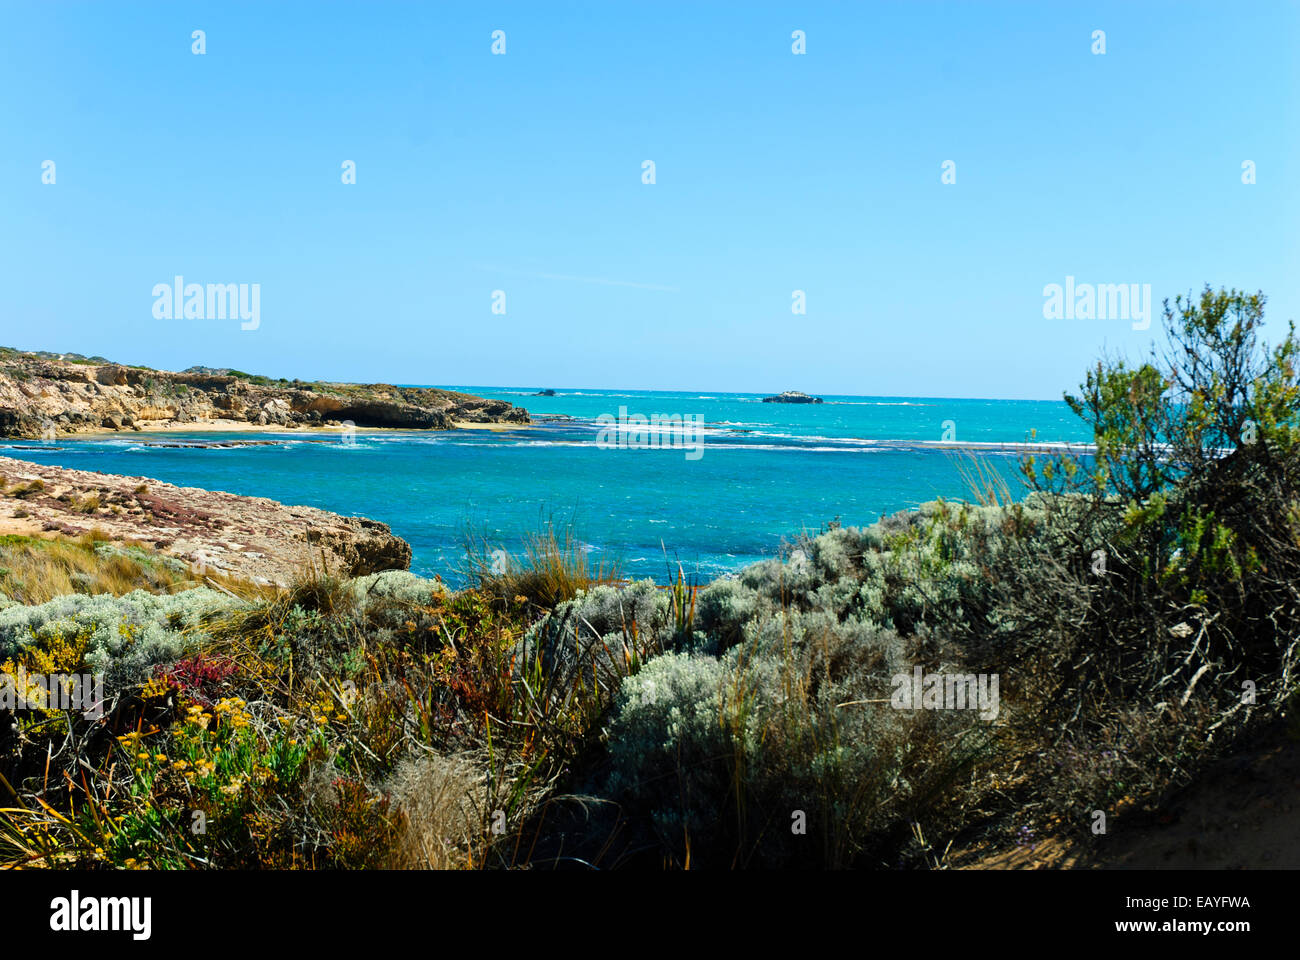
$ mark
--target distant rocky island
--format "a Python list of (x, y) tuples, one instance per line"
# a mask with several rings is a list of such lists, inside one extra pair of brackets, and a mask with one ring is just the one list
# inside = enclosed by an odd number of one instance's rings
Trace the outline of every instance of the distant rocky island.
[(767, 403), (819, 404), (824, 402), (822, 398), (809, 395), (805, 393), (798, 391), (787, 390), (778, 395), (764, 397), (762, 402)]
[(273, 379), (236, 370), (193, 367), (179, 373), (111, 362), (101, 357), (21, 351), (0, 346), (0, 436), (34, 438), (107, 430), (184, 429), (214, 424), (236, 427), (327, 427), (348, 423), (360, 427), (448, 430), (459, 424), (529, 424), (529, 412), (510, 403), (442, 389)]

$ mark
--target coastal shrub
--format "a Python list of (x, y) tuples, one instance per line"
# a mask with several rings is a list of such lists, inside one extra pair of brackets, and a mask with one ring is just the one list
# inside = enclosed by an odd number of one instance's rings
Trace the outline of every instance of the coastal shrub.
[[(970, 711), (901, 711), (890, 707), (891, 676), (911, 670), (905, 640), (892, 631), (856, 624), (844, 625), (820, 612), (793, 615), (785, 626), (773, 619), (747, 629), (750, 637), (718, 658), (698, 653), (668, 653), (650, 660), (640, 672), (624, 680), (608, 731), (609, 774), (601, 792), (617, 802), (634, 823), (641, 819), (676, 863), (704, 866), (847, 866), (881, 855), (897, 856), (916, 818), (940, 829), (953, 826), (964, 803), (979, 794), (983, 781), (971, 774), (996, 756), (994, 725)], [(791, 830), (795, 822), (806, 825), (806, 832)]]
[[(732, 865), (737, 857), (767, 864), (841, 865), (874, 855), (906, 859), (913, 817), (935, 828), (961, 826), (960, 802), (982, 796), (1001, 748), (991, 723), (971, 715), (890, 710), (891, 679), (915, 666), (965, 672), (965, 652), (947, 638), (952, 619), (996, 623), (981, 584), (979, 560), (1001, 552), (1000, 539), (1010, 535), (1038, 536), (1028, 511), (932, 503), (865, 528), (838, 528), (796, 541), (780, 557), (754, 564), (699, 591), (691, 636), (675, 635), (669, 593), (646, 581), (622, 587), (603, 586), (560, 606), (529, 632), (527, 641), (546, 654), (547, 671), (585, 661), (593, 647), (620, 652), (632, 635), (648, 641), (640, 671), (595, 673), (620, 691), (608, 725), (609, 779), (590, 788), (621, 806), (633, 822), (650, 823), (655, 842), (677, 863), (705, 863)], [(789, 842), (788, 819), (796, 808), (813, 820), (817, 843)]]
[(346, 583), (346, 589), (355, 599), (360, 609), (369, 617), (392, 620), (406, 612), (429, 606), (447, 596), (447, 590), (440, 581), (425, 579), (406, 571), (387, 571), (353, 579)]
[(704, 654), (668, 653), (651, 660), (638, 674), (624, 681), (619, 706), (610, 725), (607, 744), (612, 769), (603, 792), (642, 806), (662, 838), (673, 840), (684, 832), (701, 834), (710, 829), (725, 812), (730, 778), (727, 758), (732, 741), (724, 719), (724, 671), (718, 660)]
[(658, 588), (653, 580), (647, 578), (624, 586), (601, 585), (580, 593), (574, 599), (561, 603), (530, 632), (532, 639), (548, 648), (558, 644), (575, 622), (601, 638), (615, 634), (630, 633), (634, 630), (653, 640), (663, 640), (672, 624), (670, 600), (666, 592)]
[(534, 625), (516, 645), (515, 655), (519, 665), (534, 664), (548, 675), (563, 676), (584, 673), (611, 690), (623, 676), (638, 669), (648, 658), (664, 651), (705, 643), (699, 634), (678, 635), (671, 594), (657, 587), (653, 580), (646, 579), (623, 586), (601, 585), (579, 593), (571, 600), (561, 603)]
[(697, 596), (696, 628), (703, 634), (711, 639), (718, 649), (725, 649), (741, 641), (743, 626), (758, 613), (760, 598), (758, 591), (746, 585), (738, 577), (728, 576), (715, 581), (702, 589)]
[(986, 625), (997, 618), (983, 570), (1011, 558), (1013, 541), (1021, 553), (1041, 548), (1043, 508), (1040, 503), (1017, 504), (1011, 507), (984, 507), (935, 501), (894, 515), (865, 528), (841, 527), (797, 542), (781, 557), (760, 561), (699, 591), (697, 629), (722, 650), (740, 641), (744, 625), (783, 610), (822, 611), (833, 617), (896, 629), (907, 635), (939, 626), (950, 630), (955, 623)]
[(78, 655), (71, 661), (65, 660), (57, 672), (86, 670), (105, 674), (106, 690), (111, 693), (148, 678), (156, 665), (170, 663), (201, 645), (209, 621), (228, 610), (231, 598), (205, 587), (172, 595), (156, 595), (140, 590), (120, 597), (71, 594), (34, 606), (10, 606), (0, 611), (0, 662), (25, 663), (28, 670), (33, 670), (32, 655), (76, 651)]
[(1059, 455), (1026, 459), (1023, 473), (1045, 511), (1037, 541), (1007, 539), (1001, 562), (982, 565), (983, 579), (997, 617), (996, 636), (980, 623), (953, 621), (954, 635), (970, 654), (999, 662), (1026, 723), (1015, 736), (1037, 748), (1026, 752), (1024, 767), (1049, 786), (1037, 807), (1077, 824), (1097, 805), (1149, 801), (1186, 782), (1209, 761), (1282, 715), (1297, 688), (1300, 611), (1293, 584), (1300, 579), (1300, 348), (1292, 328), (1275, 347), (1260, 343), (1264, 297), (1208, 287), (1199, 296), (1165, 301), (1165, 349), (1137, 367), (1122, 361), (1100, 361), (1067, 402), (1092, 430), (1096, 454), (1089, 457)]

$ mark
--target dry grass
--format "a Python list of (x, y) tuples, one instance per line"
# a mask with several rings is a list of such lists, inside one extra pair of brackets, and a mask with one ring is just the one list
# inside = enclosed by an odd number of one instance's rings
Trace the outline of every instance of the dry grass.
[[(0, 536), (0, 594), (27, 605), (44, 603), (58, 596), (76, 593), (94, 595), (107, 593), (118, 596), (140, 589), (155, 593), (171, 593), (201, 585), (205, 582), (192, 574), (183, 564), (141, 546), (130, 544), (118, 544), (123, 553), (107, 557), (95, 552), (96, 545), (110, 540), (103, 532), (97, 529), (75, 539), (16, 536)], [(242, 582), (216, 577), (226, 589), (244, 588)]]
[(982, 506), (1009, 506), (1016, 501), (1005, 478), (993, 462), (968, 450), (958, 455), (949, 455), (973, 500)]
[(522, 559), (499, 549), (491, 551), (487, 539), (470, 533), (467, 538), (468, 575), (485, 593), (511, 600), (522, 597), (543, 609), (550, 609), (599, 584), (621, 582), (621, 576), (618, 561), (593, 561), (586, 546), (577, 536), (572, 522), (560, 526), (550, 517), (539, 524), (539, 529), (525, 536)]
[(484, 780), (482, 765), (465, 758), (429, 754), (425, 757), (406, 761), (397, 767), (387, 786), (401, 814), (398, 842), (391, 853), (391, 866), (396, 869), (460, 869), (471, 865), (470, 853), (482, 834)]
[(101, 497), (97, 494), (91, 494), (84, 497), (73, 497), (70, 501), (70, 509), (74, 512), (85, 514), (92, 514), (98, 511), (102, 504)]
[(35, 479), (28, 483), (19, 485), (5, 492), (5, 495), (20, 499), (27, 499), (41, 494), (45, 492), (45, 484), (39, 479)]

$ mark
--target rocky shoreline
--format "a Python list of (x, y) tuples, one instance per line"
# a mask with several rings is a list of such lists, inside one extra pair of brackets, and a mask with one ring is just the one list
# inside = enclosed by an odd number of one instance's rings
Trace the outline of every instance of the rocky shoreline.
[(348, 577), (409, 568), (412, 547), (381, 522), (359, 517), (347, 517), (310, 507), (285, 505), (269, 499), (171, 485), (144, 477), (129, 477), (57, 467), (0, 457), (0, 534), (80, 536), (95, 530), (113, 540), (146, 544), (191, 565), (199, 577), (208, 570), (257, 583), (287, 585), (311, 562)]
[(0, 436), (30, 439), (119, 430), (192, 429), (205, 426), (306, 428), (341, 427), (447, 430), (462, 424), (530, 424), (528, 411), (506, 402), (443, 389), (334, 383), (275, 380), (238, 371), (195, 368), (178, 373), (65, 354), (30, 353), (0, 347)]

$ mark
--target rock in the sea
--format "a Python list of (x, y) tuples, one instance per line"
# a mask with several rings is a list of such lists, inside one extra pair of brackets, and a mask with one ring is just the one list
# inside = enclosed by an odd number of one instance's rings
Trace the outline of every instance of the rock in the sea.
[(778, 395), (765, 397), (762, 402), (767, 403), (783, 403), (806, 404), (814, 403), (819, 404), (824, 402), (822, 398), (813, 396), (797, 391), (793, 391), (787, 390)]

